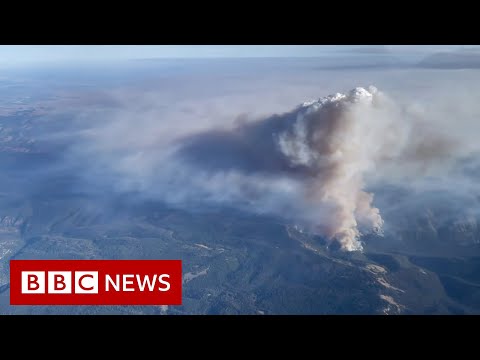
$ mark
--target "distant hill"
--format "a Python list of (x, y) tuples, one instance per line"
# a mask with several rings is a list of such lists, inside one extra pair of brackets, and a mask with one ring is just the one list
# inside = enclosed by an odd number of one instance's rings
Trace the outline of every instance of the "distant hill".
[(419, 62), (418, 66), (424, 68), (451, 69), (475, 69), (480, 68), (480, 52), (476, 51), (460, 51), (456, 52), (448, 52), (436, 53), (428, 56)]

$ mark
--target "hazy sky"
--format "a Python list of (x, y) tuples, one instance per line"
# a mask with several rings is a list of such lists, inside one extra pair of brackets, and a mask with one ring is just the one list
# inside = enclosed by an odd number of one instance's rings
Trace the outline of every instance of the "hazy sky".
[[(318, 56), (351, 50), (358, 50), (362, 45), (150, 45), (146, 46), (134, 45), (0, 45), (0, 65), (19, 65), (39, 63), (50, 63), (68, 61), (106, 61), (164, 57), (169, 58), (230, 57), (307, 57)], [(387, 45), (383, 47), (394, 53), (425, 53), (438, 51), (451, 50), (462, 47), (458, 45)], [(377, 49), (381, 50), (382, 46), (364, 46), (371, 51)]]

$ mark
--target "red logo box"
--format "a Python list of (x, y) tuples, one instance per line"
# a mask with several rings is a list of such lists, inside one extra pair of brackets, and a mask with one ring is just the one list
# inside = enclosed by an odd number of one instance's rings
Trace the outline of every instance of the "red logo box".
[(10, 305), (182, 305), (182, 265), (181, 260), (10, 260)]

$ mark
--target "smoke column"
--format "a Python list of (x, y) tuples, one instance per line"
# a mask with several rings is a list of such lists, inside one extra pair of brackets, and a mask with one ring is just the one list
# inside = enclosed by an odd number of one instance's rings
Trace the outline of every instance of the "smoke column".
[(313, 226), (313, 230), (331, 241), (335, 240), (339, 242), (342, 249), (350, 251), (361, 250), (359, 223), (365, 228), (380, 232), (383, 222), (379, 210), (372, 205), (373, 195), (362, 190), (364, 186), (363, 174), (374, 168), (379, 148), (368, 143), (373, 140), (378, 141), (378, 132), (383, 130), (384, 126), (378, 126), (382, 114), (374, 114), (377, 95), (377, 90), (371, 86), (368, 91), (362, 88), (356, 88), (347, 95), (337, 94), (309, 103), (305, 103), (298, 111), (297, 118), (291, 127), (278, 135), (278, 145), (280, 150), (294, 167), (303, 166), (309, 169), (312, 177), (305, 190), (305, 197), (307, 201), (319, 204), (330, 211), (322, 211), (318, 220)]

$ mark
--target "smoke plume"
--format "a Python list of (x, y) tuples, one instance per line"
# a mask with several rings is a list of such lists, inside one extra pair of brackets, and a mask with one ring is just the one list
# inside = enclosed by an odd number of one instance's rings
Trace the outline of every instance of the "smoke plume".
[(253, 207), (261, 208), (269, 204), (267, 211), (293, 220), (306, 229), (323, 237), (330, 242), (337, 241), (343, 250), (353, 251), (362, 249), (360, 238), (362, 234), (370, 232), (381, 233), (383, 222), (379, 209), (373, 205), (374, 195), (366, 190), (366, 177), (374, 177), (377, 168), (401, 163), (403, 169), (409, 166), (416, 172), (427, 171), (436, 160), (445, 161), (450, 150), (456, 146), (452, 138), (424, 130), (424, 125), (417, 114), (398, 105), (374, 87), (354, 89), (347, 94), (336, 94), (303, 104), (291, 112), (252, 122), (241, 123), (231, 130), (215, 130), (193, 135), (182, 139), (176, 156), (210, 175), (210, 179), (205, 181), (214, 189), (219, 190), (218, 182), (226, 182), (223, 191), (223, 200), (227, 194), (234, 192), (238, 202), (251, 203)]
[(103, 161), (97, 157), (98, 170), (92, 174), (95, 179), (106, 176), (104, 169), (108, 166), (114, 166), (114, 181), (110, 182), (120, 190), (136, 190), (150, 198), (155, 197), (174, 205), (186, 207), (209, 204), (225, 204), (250, 211), (278, 216), (322, 237), (329, 243), (337, 242), (342, 250), (353, 251), (362, 249), (361, 235), (373, 232), (381, 234), (383, 221), (380, 211), (374, 204), (374, 194), (366, 189), (379, 175), (383, 180), (390, 174), (429, 174), (440, 162), (444, 170), (449, 156), (458, 147), (453, 138), (430, 129), (431, 121), (425, 121), (420, 110), (402, 106), (372, 86), (367, 89), (356, 88), (345, 94), (339, 93), (305, 103), (289, 112), (249, 121), (243, 116), (230, 126), (212, 125), (205, 130), (195, 129), (184, 134), (173, 129), (158, 140), (134, 152), (128, 146), (123, 157), (107, 155)]
[[(345, 251), (361, 250), (360, 232), (381, 231), (383, 221), (379, 209), (373, 205), (374, 196), (365, 190), (365, 175), (375, 170), (376, 163), (401, 155), (407, 141), (408, 130), (401, 120), (401, 110), (373, 87), (367, 89), (357, 88), (346, 94), (337, 94), (303, 104), (292, 112), (249, 123), (240, 124), (232, 130), (204, 132), (181, 140), (180, 157), (212, 174), (236, 171), (244, 175), (252, 175), (291, 180), (296, 188), (294, 196), (285, 202), (291, 201), (290, 211), (282, 209), (282, 216), (294, 219), (309, 230), (322, 236), (331, 242), (336, 240)], [(261, 192), (247, 191), (249, 187), (244, 187), (241, 197), (264, 196)], [(299, 216), (297, 208), (299, 202), (309, 212)], [(272, 187), (269, 192), (276, 187), (272, 181)], [(250, 187), (256, 188), (252, 181)]]

